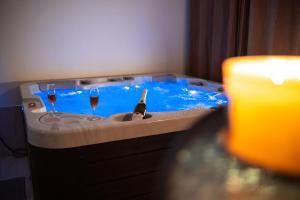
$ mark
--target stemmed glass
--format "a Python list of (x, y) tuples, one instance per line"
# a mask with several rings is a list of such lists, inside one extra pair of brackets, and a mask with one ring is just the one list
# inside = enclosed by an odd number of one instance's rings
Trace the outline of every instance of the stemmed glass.
[(55, 108), (55, 104), (57, 97), (55, 88), (55, 84), (47, 84), (47, 96), (48, 100), (50, 103), (52, 107), (51, 113), (52, 112), (54, 115), (56, 111)]
[(98, 119), (95, 114), (96, 109), (99, 101), (99, 92), (98, 88), (94, 87), (90, 89), (90, 104), (92, 108), (93, 112), (93, 116), (88, 119), (91, 121), (93, 121)]

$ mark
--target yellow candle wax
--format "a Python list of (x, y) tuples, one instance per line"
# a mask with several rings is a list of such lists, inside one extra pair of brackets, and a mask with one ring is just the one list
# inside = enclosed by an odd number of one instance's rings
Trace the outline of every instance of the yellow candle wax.
[(229, 58), (223, 64), (223, 75), (225, 91), (229, 98), (229, 105), (228, 109), (229, 117), (229, 136), (227, 146), (228, 150), (242, 160), (246, 161), (261, 167), (284, 174), (300, 176), (300, 56), (250, 56), (244, 57)]

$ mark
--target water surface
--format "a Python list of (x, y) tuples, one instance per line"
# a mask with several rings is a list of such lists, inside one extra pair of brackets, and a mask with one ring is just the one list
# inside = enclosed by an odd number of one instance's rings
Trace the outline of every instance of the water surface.
[[(147, 112), (166, 112), (186, 110), (198, 107), (203, 107), (208, 108), (215, 107), (219, 105), (226, 105), (228, 101), (226, 97), (223, 93), (212, 91), (202, 87), (189, 86), (186, 81), (180, 81), (176, 83), (172, 82), (146, 82), (142, 84), (133, 84), (114, 86), (99, 87), (99, 103), (95, 115), (107, 117), (117, 113), (132, 112), (140, 98), (144, 88), (148, 88), (148, 93), (146, 102), (147, 104)], [(57, 96), (57, 100), (55, 104), (55, 107), (58, 112), (74, 113), (79, 114), (92, 114), (92, 110), (89, 103), (89, 90), (83, 90), (66, 89), (62, 90), (56, 90)], [(47, 99), (47, 92), (43, 91), (35, 94), (41, 97), (45, 104), (47, 111), (51, 111), (51, 106)]]

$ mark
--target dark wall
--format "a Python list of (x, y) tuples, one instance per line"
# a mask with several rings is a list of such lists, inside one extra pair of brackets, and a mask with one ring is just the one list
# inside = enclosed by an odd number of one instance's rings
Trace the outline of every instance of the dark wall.
[(5, 83), (0, 83), (0, 108), (4, 107), (19, 106), (21, 105), (21, 97), (19, 87), (21, 83), (22, 82), (9, 82)]
[[(22, 107), (20, 106), (11, 106), (7, 107), (0, 107), (0, 135), (1, 137), (11, 148), (16, 149), (21, 148), (25, 148), (25, 135), (23, 118)], [(2, 157), (12, 155), (4, 146), (1, 142), (0, 144), (0, 157)]]
[[(0, 83), (0, 135), (5, 142), (14, 149), (19, 148), (25, 148), (25, 138), (22, 108), (21, 105), (21, 97), (19, 88), (20, 82), (12, 82), (8, 83)], [(0, 144), (0, 157), (11, 155), (11, 153), (7, 150), (1, 142)]]

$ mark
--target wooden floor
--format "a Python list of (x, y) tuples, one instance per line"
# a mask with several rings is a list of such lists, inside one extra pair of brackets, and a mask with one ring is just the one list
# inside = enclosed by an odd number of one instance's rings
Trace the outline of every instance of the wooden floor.
[(26, 191), (27, 200), (33, 200), (32, 186), (31, 182), (29, 166), (28, 159), (28, 157), (18, 158), (16, 158), (12, 156), (7, 156), (5, 157), (0, 157), (0, 180), (5, 180), (18, 177), (25, 177)]

